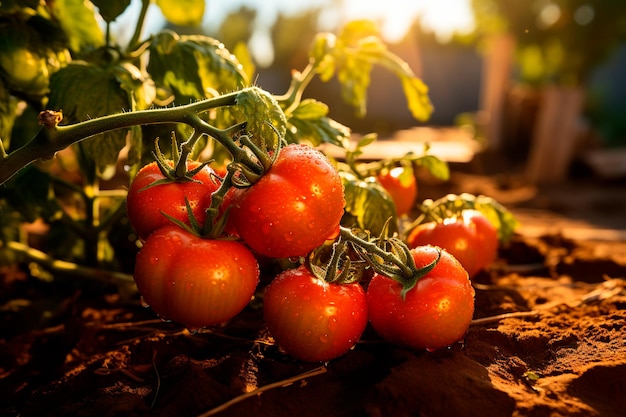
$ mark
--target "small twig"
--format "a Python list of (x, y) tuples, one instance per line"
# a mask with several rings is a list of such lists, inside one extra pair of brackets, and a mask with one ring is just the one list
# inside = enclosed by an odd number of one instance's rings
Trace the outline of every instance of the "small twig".
[(152, 364), (156, 375), (156, 385), (153, 400), (152, 400), (150, 408), (154, 408), (160, 389), (161, 383), (160, 375), (158, 371), (158, 369), (156, 365), (156, 361), (157, 349), (153, 350), (152, 360)]
[(323, 374), (327, 372), (327, 367), (322, 366), (296, 376), (269, 384), (247, 393), (242, 394), (226, 402), (219, 406), (199, 415), (198, 417), (208, 417), (225, 410), (235, 404), (270, 390), (290, 385), (298, 381), (311, 377)]
[(524, 312), (517, 312), (505, 313), (497, 315), (471, 320), (471, 325), (478, 325), (495, 322), (506, 319), (511, 318), (520, 318), (533, 317), (538, 315), (540, 313), (537, 311), (528, 311)]
[(33, 248), (25, 244), (14, 241), (6, 242), (6, 247), (23, 255), (31, 260), (39, 263), (53, 270), (96, 280), (118, 284), (124, 283), (126, 284), (134, 282), (132, 275), (119, 272), (103, 270), (84, 266), (74, 263), (53, 258), (48, 255), (44, 252)]

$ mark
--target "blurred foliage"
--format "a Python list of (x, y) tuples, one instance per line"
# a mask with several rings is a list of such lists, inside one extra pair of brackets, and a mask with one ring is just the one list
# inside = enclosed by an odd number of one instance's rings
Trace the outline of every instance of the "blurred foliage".
[(591, 71), (607, 58), (626, 38), (626, 3), (622, 0), (602, 0), (598, 1), (584, 0), (471, 0), (476, 21), (476, 31), (474, 35), (480, 39), (496, 34), (506, 32), (515, 36), (517, 43), (517, 59), (520, 67), (519, 80), (532, 84), (555, 83), (566, 85), (579, 85), (588, 81)]

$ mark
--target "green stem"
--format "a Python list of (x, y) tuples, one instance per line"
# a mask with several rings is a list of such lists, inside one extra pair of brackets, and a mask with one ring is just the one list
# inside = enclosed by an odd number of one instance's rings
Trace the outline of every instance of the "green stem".
[[(391, 264), (398, 268), (402, 277), (408, 279), (414, 275), (414, 271), (416, 268), (412, 258), (407, 262), (401, 261), (398, 257), (391, 253), (386, 251), (378, 245), (376, 243), (367, 241), (358, 237), (352, 233), (351, 229), (341, 226), (340, 227), (340, 234), (342, 238), (347, 240), (360, 249), (372, 255), (379, 257), (383, 261), (380, 263), (387, 265)], [(384, 271), (376, 271), (387, 274), (389, 270), (385, 269)]]
[[(55, 153), (72, 145), (97, 134), (138, 125), (174, 123), (181, 123), (196, 126), (195, 120), (200, 120), (196, 113), (201, 113), (217, 107), (235, 105), (237, 97), (242, 91), (235, 92), (177, 107), (154, 109), (109, 115), (70, 125), (61, 126), (53, 125), (44, 125), (30, 142), (0, 160), (0, 185), (4, 183), (24, 167), (38, 160), (54, 158)], [(205, 122), (202, 126), (205, 130), (213, 133), (220, 132), (228, 132), (229, 130), (220, 131)], [(216, 139), (222, 138), (223, 142), (228, 142), (223, 135), (217, 133)]]
[(317, 62), (311, 61), (303, 71), (295, 73), (292, 77), (290, 85), (286, 93), (280, 96), (276, 96), (276, 100), (280, 103), (284, 103), (284, 114), (290, 114), (300, 104), (304, 90), (312, 80), (316, 74), (315, 70), (317, 66)]
[(143, 32), (144, 23), (151, 0), (142, 0), (142, 5), (135, 29), (134, 33), (129, 42), (128, 47), (129, 50), (133, 49), (138, 42), (141, 37), (142, 30)]

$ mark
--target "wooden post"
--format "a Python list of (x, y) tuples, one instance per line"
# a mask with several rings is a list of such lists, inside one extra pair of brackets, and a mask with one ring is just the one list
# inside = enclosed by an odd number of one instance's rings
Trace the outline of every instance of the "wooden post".
[(584, 102), (585, 91), (581, 88), (549, 87), (544, 90), (532, 140), (526, 168), (526, 175), (529, 180), (535, 183), (556, 183), (564, 181), (567, 177), (569, 167), (572, 160), (579, 131), (578, 125)]
[(512, 35), (500, 35), (488, 40), (482, 75), (482, 85), (480, 101), (480, 114), (485, 131), (486, 141), (492, 151), (499, 151), (502, 147), (502, 137), (505, 102), (510, 82), (512, 65), (516, 42)]

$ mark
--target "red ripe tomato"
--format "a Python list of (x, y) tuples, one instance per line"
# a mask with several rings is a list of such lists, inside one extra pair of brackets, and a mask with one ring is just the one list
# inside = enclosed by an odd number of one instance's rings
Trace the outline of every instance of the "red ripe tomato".
[(171, 224), (161, 228), (151, 234), (137, 255), (134, 276), (139, 291), (147, 304), (161, 317), (179, 322), (191, 329), (214, 325), (227, 321), (244, 309), (251, 299), (259, 281), (259, 268), (256, 259), (249, 249), (239, 242), (232, 240), (223, 240), (203, 239), (175, 225)]
[[(400, 283), (380, 274), (375, 274), (368, 287), (367, 294), (370, 321), (373, 328), (381, 337), (389, 342), (409, 348), (433, 350), (450, 345), (464, 337), (469, 327), (474, 311), (474, 291), (466, 272), (457, 260), (446, 252), (442, 251), (441, 257), (435, 268), (419, 280), (414, 288), (408, 291), (404, 300), (401, 295), (402, 287)], [(431, 246), (423, 246), (410, 250), (417, 267), (426, 266), (437, 258), (437, 249)]]
[(378, 175), (377, 180), (389, 194), (394, 202), (396, 207), (396, 211), (399, 216), (410, 213), (411, 209), (414, 207), (418, 192), (418, 187), (412, 168), (401, 167), (395, 167), (390, 170)]
[(474, 277), (477, 273), (489, 265), (496, 259), (499, 245), (497, 231), (485, 216), (476, 210), (464, 210), (461, 216), (445, 219), (442, 223), (432, 222), (421, 224), (411, 231), (407, 239), (407, 243), (410, 248), (429, 244), (444, 248), (458, 260), (467, 271), (470, 277)]
[(345, 353), (357, 343), (367, 324), (367, 304), (364, 290), (359, 283), (341, 284), (329, 283), (317, 278), (304, 266), (284, 271), (275, 278), (266, 289), (264, 300), (264, 316), (269, 332), (283, 349), (292, 356), (298, 359), (311, 362), (326, 361), (337, 357)]
[(292, 144), (282, 148), (276, 160), (263, 177), (232, 202), (230, 213), (230, 220), (243, 240), (259, 254), (275, 258), (285, 258), (305, 255), (323, 243), (327, 237), (336, 232), (344, 212), (345, 203), (341, 179), (336, 169), (321, 152), (307, 145), (301, 144)]
[[(212, 193), (218, 189), (220, 184), (212, 179), (213, 170), (207, 166), (193, 177), (194, 181), (167, 183), (145, 188), (147, 186), (165, 178), (156, 163), (152, 162), (141, 169), (137, 174), (131, 184), (127, 196), (127, 212), (128, 218), (135, 231), (141, 240), (145, 240), (154, 231), (165, 225), (173, 223), (163, 214), (163, 212), (184, 223), (189, 225), (189, 218), (185, 203), (185, 197), (189, 201), (193, 214), (201, 225), (206, 220), (206, 209), (210, 206)], [(188, 164), (189, 171), (198, 166), (199, 162), (191, 160)]]

